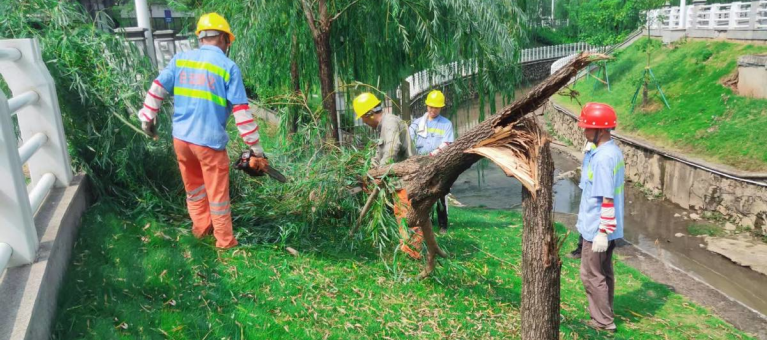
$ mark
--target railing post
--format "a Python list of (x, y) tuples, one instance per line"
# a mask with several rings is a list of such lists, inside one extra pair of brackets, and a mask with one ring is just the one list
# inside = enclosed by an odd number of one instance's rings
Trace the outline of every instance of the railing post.
[[(27, 191), (25, 178), (22, 171), (22, 166), (17, 147), (18, 143), (14, 130), (7, 98), (4, 93), (0, 90), (0, 173), (6, 174), (5, 178), (0, 181), (0, 194), (3, 198), (3, 202), (0, 206), (0, 243), (6, 243), (13, 249), (8, 266), (10, 267), (30, 263), (34, 260), (38, 243), (38, 239)], [(0, 61), (1, 65), (8, 61)]]
[(688, 28), (687, 27), (687, 11), (686, 0), (680, 0), (679, 12), (680, 24), (679, 28), (684, 29)]
[(693, 0), (691, 8), (690, 23), (690, 24), (689, 28), (694, 29), (698, 28), (698, 20), (699, 20), (698, 16), (700, 9), (703, 4), (705, 4), (705, 1), (701, 2), (700, 0)]
[(749, 15), (748, 28), (749, 30), (753, 30), (757, 29), (756, 23), (757, 21), (757, 13), (759, 5), (759, 1), (752, 1), (749, 10)]
[(55, 85), (42, 57), (38, 41), (34, 39), (14, 39), (12, 40), (0, 40), (0, 48), (14, 48), (19, 50), (22, 55), (21, 59), (14, 61), (0, 61), (0, 73), (6, 81), (12, 92), (17, 95), (33, 89), (41, 98), (34, 104), (21, 108), (17, 114), (22, 140), (29, 140), (38, 133), (44, 133), (49, 139), (28, 162), (31, 178), (31, 185), (35, 186), (44, 174), (51, 173), (56, 177), (56, 186), (61, 187), (67, 186), (71, 183), (73, 176), (70, 159), (67, 147)]

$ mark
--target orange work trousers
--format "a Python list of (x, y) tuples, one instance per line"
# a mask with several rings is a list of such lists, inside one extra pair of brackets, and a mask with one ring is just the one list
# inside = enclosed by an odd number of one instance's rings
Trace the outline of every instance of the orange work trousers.
[(200, 238), (212, 232), (216, 240), (216, 247), (221, 248), (235, 247), (238, 243), (233, 234), (229, 190), (229, 161), (226, 150), (218, 150), (185, 142), (174, 138), (174, 146), (178, 160), (181, 173), (187, 195), (187, 208), (193, 223), (192, 230), (195, 237)]
[[(410, 232), (406, 229), (405, 224), (402, 220), (406, 220), (408, 211), (410, 210), (410, 201), (408, 197), (406, 189), (400, 189), (396, 191), (394, 207), (394, 214), (398, 224), (401, 237), (400, 249), (414, 259), (420, 259), (423, 240), (423, 234), (419, 227), (414, 227), (410, 228)], [(411, 231), (413, 235), (409, 235)]]

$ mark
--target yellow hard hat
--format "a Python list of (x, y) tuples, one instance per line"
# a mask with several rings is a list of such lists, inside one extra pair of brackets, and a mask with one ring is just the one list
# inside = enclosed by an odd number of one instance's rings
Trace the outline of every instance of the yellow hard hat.
[(443, 93), (441, 91), (437, 90), (432, 90), (427, 96), (425, 103), (428, 106), (437, 108), (441, 108), (445, 106), (445, 97)]
[(363, 116), (371, 110), (378, 106), (381, 102), (376, 96), (369, 92), (365, 92), (357, 96), (353, 101), (353, 107), (357, 120)]
[(201, 31), (208, 30), (214, 30), (226, 33), (228, 34), (231, 42), (235, 41), (235, 35), (231, 31), (230, 26), (226, 19), (217, 13), (207, 13), (202, 15), (197, 23), (196, 34), (199, 37)]

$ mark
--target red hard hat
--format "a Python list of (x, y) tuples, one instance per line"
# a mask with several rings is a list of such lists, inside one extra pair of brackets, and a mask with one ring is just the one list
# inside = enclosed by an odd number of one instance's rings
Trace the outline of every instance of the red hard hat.
[(591, 102), (586, 104), (581, 111), (578, 126), (582, 128), (589, 128), (600, 129), (615, 128), (617, 124), (617, 117), (614, 109), (608, 104)]

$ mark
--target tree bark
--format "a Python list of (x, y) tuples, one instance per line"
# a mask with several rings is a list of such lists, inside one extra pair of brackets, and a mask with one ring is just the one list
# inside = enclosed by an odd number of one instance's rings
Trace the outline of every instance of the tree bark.
[(643, 82), (642, 99), (642, 107), (647, 107), (648, 103), (648, 81), (646, 75), (645, 78)]
[(318, 6), (318, 19), (315, 21), (315, 15), (312, 3), (307, 0), (301, 0), (301, 4), (310, 29), (312, 33), (316, 53), (318, 62), (321, 91), (324, 109), (330, 117), (332, 139), (334, 143), (340, 143), (338, 131), (338, 121), (335, 96), (332, 50), (330, 42), (331, 24), (343, 11), (339, 12), (334, 17), (330, 17), (326, 0), (319, 0), (317, 4)]
[(445, 257), (446, 253), (440, 249), (435, 237), (429, 217), (430, 209), (439, 197), (445, 196), (458, 176), (481, 158), (479, 154), (466, 152), (481, 142), (493, 137), (496, 132), (514, 125), (524, 116), (538, 108), (570, 81), (579, 71), (593, 62), (607, 59), (605, 55), (583, 53), (574, 59), (567, 65), (532, 89), (526, 96), (517, 100), (489, 119), (464, 134), (448, 147), (435, 156), (414, 156), (405, 161), (368, 171), (371, 176), (380, 178), (385, 175), (395, 176), (404, 180), (411, 206), (408, 216), (408, 226), (421, 227), (427, 247), (427, 263), (419, 277), (425, 277), (431, 274), (435, 267), (437, 256)]
[(320, 83), (323, 102), (323, 107), (329, 116), (331, 124), (331, 132), (332, 138), (335, 143), (340, 143), (338, 129), (339, 125), (336, 107), (336, 103), (334, 83), (334, 76), (332, 60), (332, 52), (330, 42), (330, 30), (322, 32), (317, 36), (314, 39), (319, 66)]
[(400, 86), (401, 92), (400, 106), (401, 108), (401, 118), (406, 121), (412, 121), (411, 109), (410, 104), (411, 106), (410, 93), (410, 84), (407, 80), (403, 79)]
[[(299, 96), (301, 91), (300, 84), (300, 79), (298, 63), (298, 51), (299, 53), (297, 36), (294, 31), (290, 39), (292, 39), (291, 46), (291, 60), (290, 64), (291, 82), (294, 96)], [(300, 108), (296, 105), (290, 107), (290, 120), (289, 130), (291, 134), (297, 132)]]
[(552, 216), (553, 210), (552, 196), (553, 174), (554, 168), (548, 141), (541, 148), (537, 161), (539, 190), (532, 192), (523, 187), (524, 222), (522, 252), (522, 267), (521, 338), (527, 340), (547, 340), (559, 338), (560, 311), (560, 276), (561, 262), (558, 255), (558, 240), (554, 231)]

